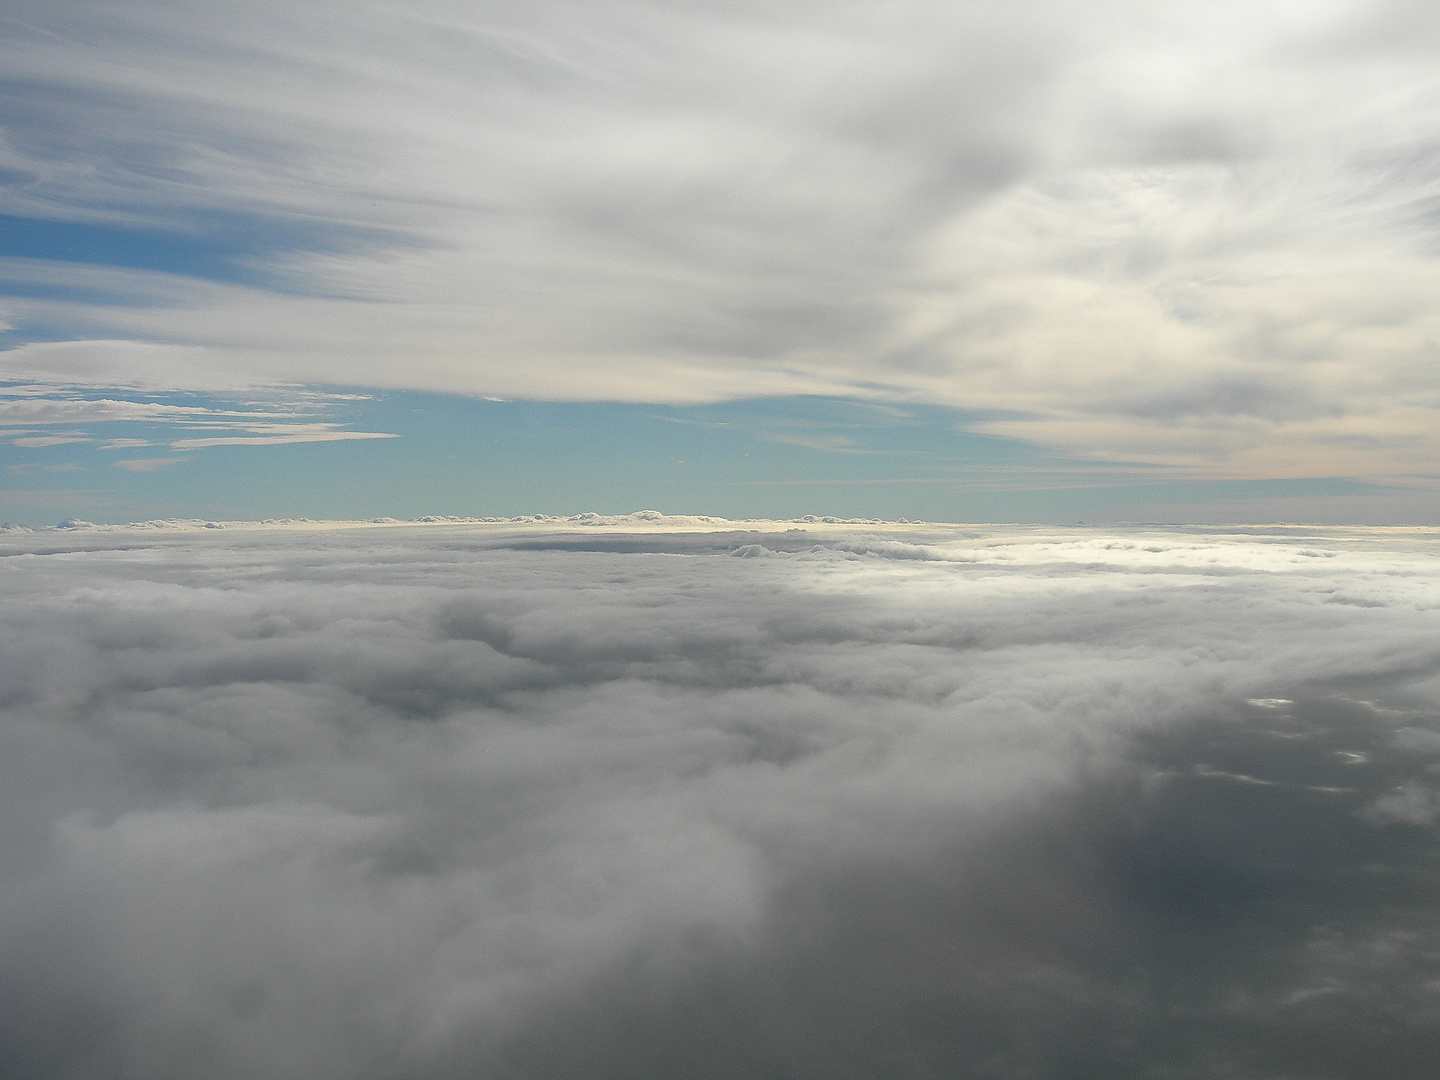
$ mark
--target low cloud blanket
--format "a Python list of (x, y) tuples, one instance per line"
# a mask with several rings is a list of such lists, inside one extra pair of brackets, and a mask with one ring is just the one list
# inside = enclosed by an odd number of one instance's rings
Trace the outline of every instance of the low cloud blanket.
[(678, 521), (651, 516), (610, 522), (5, 530), (0, 543), (0, 1074), (25, 1078), (329, 1078), (1428, 1077), (1440, 1052), (1440, 564), (1435, 533), (1416, 530), (1076, 530)]

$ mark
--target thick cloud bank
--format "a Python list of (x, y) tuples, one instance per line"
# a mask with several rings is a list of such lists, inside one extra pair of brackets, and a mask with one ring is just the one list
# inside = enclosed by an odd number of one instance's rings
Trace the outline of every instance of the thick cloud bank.
[(585, 528), (499, 524), (182, 531), (127, 529), (0, 533), (0, 812), (0, 1074), (19, 1078), (872, 1077), (1423, 1077), (1440, 1053), (1440, 714), (1440, 568), (1433, 534), (1403, 531), (1065, 532), (825, 525), (709, 526), (643, 522)]

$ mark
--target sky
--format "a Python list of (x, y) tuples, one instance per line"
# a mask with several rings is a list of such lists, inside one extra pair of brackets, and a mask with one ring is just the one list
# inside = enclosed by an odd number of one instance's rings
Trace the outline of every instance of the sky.
[(0, 520), (24, 522), (612, 513), (649, 509), (736, 517), (853, 516), (938, 520), (1440, 523), (1440, 234), (1440, 13), (1422, 2), (635, 3), (97, 4), (14, 0), (0, 18)]
[(648, 514), (577, 522), (11, 528), (0, 539), (0, 1072), (16, 1079), (503, 1080), (891, 1080), (1429, 1079), (1440, 1047), (1440, 711), (1440, 570), (1434, 529), (980, 527), (715, 522)]
[(1430, 1080), (1440, 1046), (1440, 5), (1399, 0), (886, 0), (420, 0), (352, 3), (5, 0), (0, 12), (0, 1073), (15, 1080), (1316, 1080)]

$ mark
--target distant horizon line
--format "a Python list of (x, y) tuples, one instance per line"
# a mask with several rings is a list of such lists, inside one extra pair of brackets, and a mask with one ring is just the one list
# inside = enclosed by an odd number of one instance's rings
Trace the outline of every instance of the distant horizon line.
[(622, 514), (581, 513), (566, 515), (540, 513), (510, 516), (427, 515), (407, 519), (387, 516), (364, 518), (317, 518), (285, 516), (260, 519), (162, 518), (116, 522), (94, 522), (72, 517), (55, 524), (0, 523), (0, 533), (70, 533), (95, 531), (144, 530), (181, 532), (336, 529), (463, 526), (569, 526), (582, 530), (647, 527), (646, 531), (711, 531), (710, 526), (816, 526), (858, 528), (941, 528), (1105, 531), (1143, 529), (1230, 531), (1265, 530), (1319, 530), (1331, 533), (1356, 532), (1440, 532), (1440, 526), (1417, 524), (1334, 524), (1294, 521), (1215, 522), (1142, 520), (1103, 522), (949, 521), (805, 514), (789, 518), (731, 518), (718, 515), (669, 514), (649, 508)]

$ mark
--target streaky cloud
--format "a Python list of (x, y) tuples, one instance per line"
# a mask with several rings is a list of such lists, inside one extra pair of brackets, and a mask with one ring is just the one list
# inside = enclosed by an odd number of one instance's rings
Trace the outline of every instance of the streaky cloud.
[(1427, 4), (925, 3), (758, 6), (731, 2), (661, 11), (648, 4), (371, 4), (342, 14), (323, 4), (81, 6), (16, 2), (1, 27), (1, 214), (12, 226), (0, 246), (6, 374), (94, 387), (122, 384), (212, 392), (280, 384), (365, 387), (517, 399), (691, 404), (793, 394), (936, 403), (990, 414), (988, 430), (1076, 455), (1226, 479), (1334, 476), (1433, 484), (1440, 467), (1434, 410), (1435, 194), (1440, 24)]

